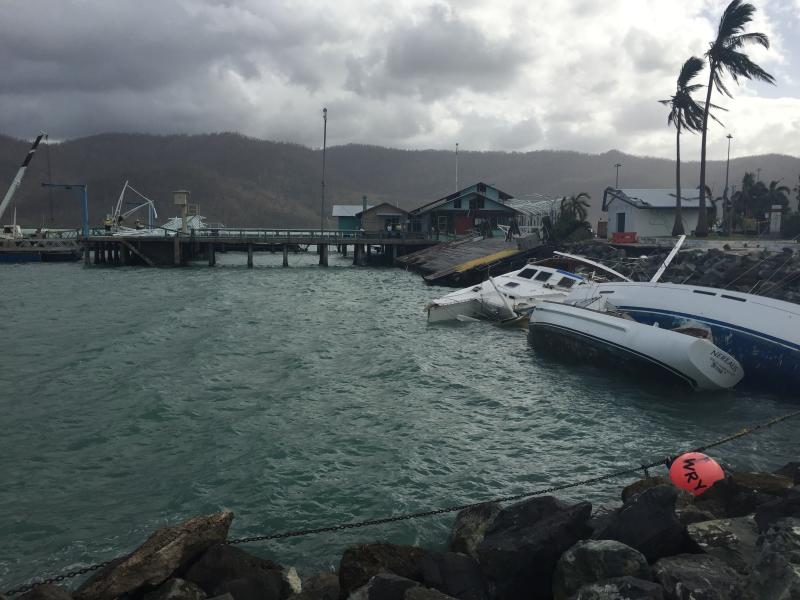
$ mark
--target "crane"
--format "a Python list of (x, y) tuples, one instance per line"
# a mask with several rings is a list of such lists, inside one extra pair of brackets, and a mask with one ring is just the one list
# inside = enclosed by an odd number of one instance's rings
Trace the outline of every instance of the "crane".
[(0, 223), (4, 213), (21, 183), (24, 175), (32, 158), (35, 153), (38, 146), (43, 137), (47, 137), (46, 132), (40, 132), (33, 143), (2, 201), (0, 204)]

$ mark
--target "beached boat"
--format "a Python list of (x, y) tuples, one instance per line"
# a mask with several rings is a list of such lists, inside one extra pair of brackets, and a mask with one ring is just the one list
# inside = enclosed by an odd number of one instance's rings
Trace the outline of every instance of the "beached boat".
[(685, 385), (697, 390), (712, 390), (727, 389), (736, 385), (743, 377), (742, 366), (730, 355), (711, 342), (709, 330), (698, 326), (676, 330), (672, 330), (637, 322), (601, 296), (574, 304), (543, 302), (537, 305), (531, 313), (529, 328), (529, 341), (536, 350), (551, 353), (596, 365), (606, 365), (615, 371), (622, 370), (652, 380), (664, 380)]
[(673, 329), (689, 323), (699, 323), (711, 331), (716, 345), (740, 362), (745, 372), (744, 384), (753, 384), (783, 391), (796, 391), (800, 382), (800, 305), (761, 296), (722, 289), (682, 284), (646, 282), (609, 282), (587, 285), (572, 291), (566, 300), (570, 302), (602, 295), (637, 321), (647, 324), (657, 324), (663, 329)]

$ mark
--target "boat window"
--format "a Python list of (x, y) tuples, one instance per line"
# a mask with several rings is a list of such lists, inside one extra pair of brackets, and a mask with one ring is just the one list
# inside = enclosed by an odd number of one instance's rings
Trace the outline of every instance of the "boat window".
[(598, 293), (603, 294), (612, 294), (615, 292), (612, 290), (604, 290), (606, 291), (601, 291)]
[(741, 302), (746, 302), (746, 299), (727, 295), (721, 293), (721, 297), (727, 299), (735, 300)]
[(481, 290), (482, 289), (481, 286), (474, 286), (472, 289), (473, 292), (476, 292)]
[(560, 287), (570, 288), (575, 284), (575, 280), (571, 278), (567, 277), (563, 277), (559, 282), (557, 285)]
[(535, 276), (535, 280), (540, 281), (547, 281), (552, 275), (552, 273), (545, 271), (540, 271), (536, 277)]
[(716, 293), (702, 290), (693, 290), (693, 293), (698, 294), (713, 296), (716, 296)]
[(528, 268), (524, 268), (521, 272), (517, 274), (517, 278), (518, 277), (526, 279), (530, 279), (537, 273), (537, 269)]
[(518, 287), (519, 285), (518, 283), (514, 282), (509, 282), (505, 284), (505, 287), (512, 288)]

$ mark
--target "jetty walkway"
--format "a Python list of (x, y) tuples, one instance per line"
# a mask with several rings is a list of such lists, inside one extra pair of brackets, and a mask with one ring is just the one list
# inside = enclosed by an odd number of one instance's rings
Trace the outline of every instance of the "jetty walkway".
[(150, 266), (184, 266), (197, 261), (207, 261), (210, 267), (216, 265), (216, 252), (247, 252), (247, 265), (252, 268), (254, 251), (283, 252), (283, 267), (288, 267), (288, 253), (316, 245), (321, 266), (327, 266), (330, 245), (346, 257), (349, 247), (353, 247), (353, 264), (363, 265), (369, 262), (373, 250), (392, 263), (397, 257), (441, 243), (425, 234), (393, 231), (368, 232), (357, 230), (249, 229), (240, 228), (193, 229), (188, 232), (165, 229), (153, 236), (152, 230), (140, 236), (138, 232), (127, 235), (113, 234), (94, 229), (87, 237), (80, 239), (85, 264), (125, 265), (142, 264)]

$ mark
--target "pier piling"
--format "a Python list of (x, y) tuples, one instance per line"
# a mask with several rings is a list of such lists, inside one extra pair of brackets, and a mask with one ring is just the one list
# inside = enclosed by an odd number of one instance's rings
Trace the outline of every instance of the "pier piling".
[(247, 264), (248, 268), (253, 268), (253, 246), (252, 244), (248, 244), (247, 249)]
[(319, 247), (319, 266), (328, 266), (328, 244), (321, 244)]
[(214, 267), (216, 263), (215, 250), (215, 243), (209, 243), (207, 252), (208, 256), (208, 263), (210, 267)]
[(283, 267), (287, 267), (289, 266), (288, 257), (288, 247), (287, 245), (283, 245), (282, 249), (283, 253), (283, 258), (282, 265)]

